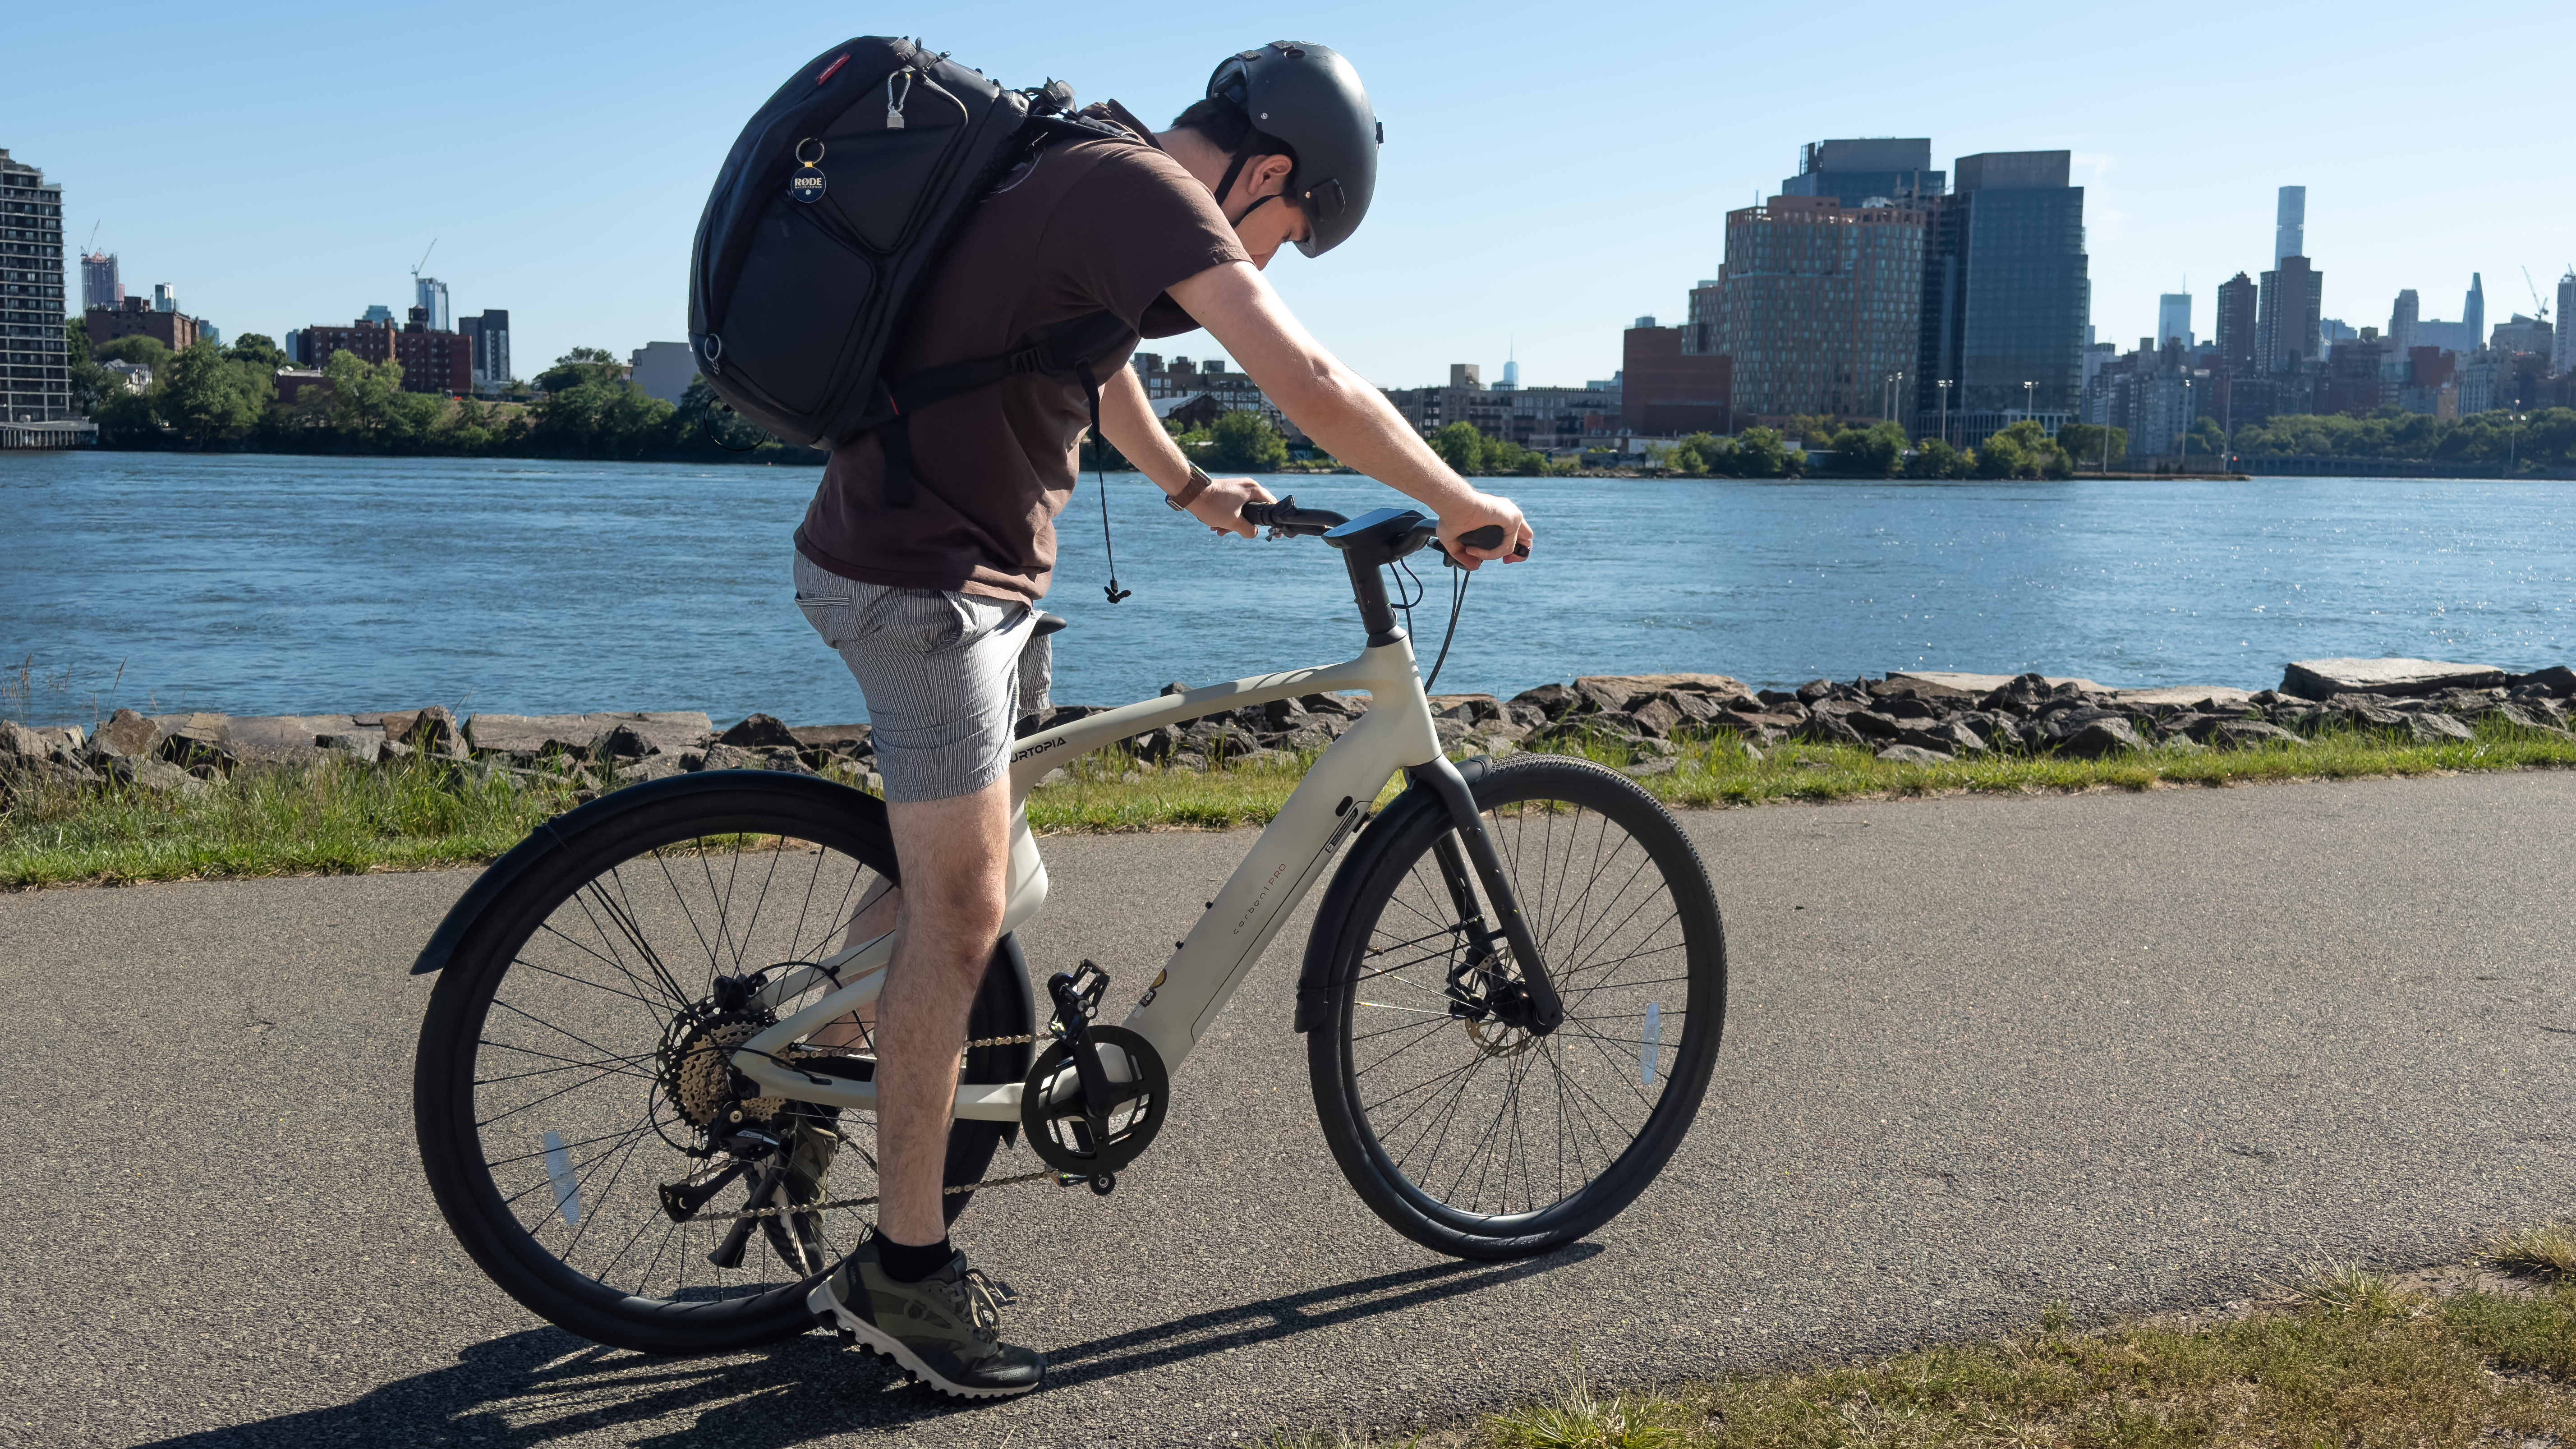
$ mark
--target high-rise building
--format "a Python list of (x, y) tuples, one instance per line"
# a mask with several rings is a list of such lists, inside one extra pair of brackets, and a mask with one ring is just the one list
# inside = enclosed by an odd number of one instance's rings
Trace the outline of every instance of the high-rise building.
[(415, 305), (424, 310), (429, 330), (443, 332), (453, 330), (447, 283), (435, 278), (416, 277)]
[[(1740, 414), (1778, 417), (1804, 413), (1867, 418), (1907, 415), (1902, 394), (1891, 395), (1891, 383), (1911, 368), (1918, 343), (1927, 212), (1911, 206), (1846, 207), (1829, 198), (1779, 196), (1766, 205), (1727, 213), (1717, 352), (1732, 360), (1732, 406)], [(1638, 388), (1632, 363), (1628, 389)]]
[(2386, 335), (2396, 352), (2402, 356), (2416, 344), (2416, 330), (2420, 319), (2420, 302), (2416, 289), (2403, 289), (2397, 294)]
[[(60, 185), (45, 183), (41, 170), (13, 159), (0, 148), (0, 209), (7, 213), (7, 227), (0, 230), (0, 425), (72, 423), (64, 320), (66, 304)], [(0, 438), (8, 446), (58, 446), (70, 442), (68, 429), (31, 429), (12, 426)]]
[(2495, 325), (2491, 339), (2491, 350), (2501, 356), (2509, 357), (2524, 354), (2551, 357), (2555, 355), (2553, 325), (2546, 319), (2536, 319), (2517, 312), (2506, 322)]
[(119, 272), (119, 260), (116, 253), (84, 253), (82, 259), (83, 297), (84, 309), (121, 307), (125, 295)]
[(1923, 272), (1915, 395), (1918, 430), (1930, 432), (1945, 382), (1952, 440), (1973, 444), (2028, 415), (2050, 428), (2074, 415), (2082, 397), (2082, 349), (2091, 301), (2083, 221), (2084, 189), (2071, 185), (2069, 151), (1984, 153), (1955, 160), (1955, 193), (1933, 204)]
[(513, 379), (509, 346), (509, 312), (499, 309), (488, 309), (481, 315), (460, 319), (457, 330), (472, 342), (471, 382), (476, 390), (505, 388)]
[(2251, 370), (2255, 361), (2258, 314), (2258, 289), (2253, 280), (2241, 271), (2218, 289), (2216, 343), (2219, 362), (2239, 372)]
[(1872, 138), (1821, 141), (1801, 146), (1798, 174), (1782, 181), (1781, 194), (1830, 200), (1855, 209), (1874, 199), (1900, 203), (1944, 195), (1946, 174), (1930, 169), (1931, 144), (1928, 138)]
[(2314, 270), (2307, 257), (2294, 255), (2280, 259), (2275, 269), (2263, 273), (2258, 300), (2255, 365), (2258, 372), (2275, 373), (2291, 369), (2294, 362), (2314, 366), (2322, 358), (2322, 273)]
[(2159, 348), (2166, 343), (2177, 340), (2187, 349), (2195, 345), (2191, 324), (2192, 294), (2184, 293), (2159, 294), (2159, 318), (2156, 342)]
[(630, 354), (630, 377), (649, 397), (677, 404), (697, 375), (696, 357), (688, 343), (682, 342), (652, 342)]
[(389, 306), (382, 304), (371, 304), (365, 310), (360, 320), (371, 323), (383, 324), (389, 327), (395, 322), (394, 314)]
[(2556, 287), (2558, 324), (2551, 366), (2551, 373), (2562, 375), (2576, 371), (2576, 265), (2571, 265)]
[(2473, 272), (2472, 282), (2464, 300), (2463, 323), (2466, 330), (2470, 350), (2486, 347), (2489, 341), (2485, 321), (2485, 309), (2481, 274)]
[(2304, 240), (2305, 186), (2284, 186), (2279, 189), (2276, 216), (2275, 268), (2287, 257), (2307, 255)]
[(169, 284), (155, 284), (153, 289), (152, 310), (162, 313), (176, 313), (181, 310), (176, 299), (174, 288)]

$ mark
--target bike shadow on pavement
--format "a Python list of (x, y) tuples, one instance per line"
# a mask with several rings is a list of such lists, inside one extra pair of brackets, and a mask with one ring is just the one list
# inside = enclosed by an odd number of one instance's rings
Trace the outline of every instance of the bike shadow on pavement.
[[(547, 1326), (466, 1347), (455, 1364), (378, 1387), (348, 1404), (160, 1439), (144, 1449), (243, 1449), (348, 1442), (417, 1445), (537, 1446), (592, 1434), (650, 1447), (722, 1443), (730, 1449), (781, 1449), (852, 1429), (897, 1427), (979, 1408), (912, 1385), (876, 1356), (847, 1350), (828, 1334), (808, 1334), (753, 1353), (704, 1359), (666, 1359), (607, 1349)], [(1602, 1251), (1595, 1243), (1580, 1243), (1537, 1258), (1507, 1263), (1443, 1262), (1189, 1315), (1170, 1322), (1050, 1350), (1049, 1387), (1104, 1380), (1425, 1306), (1583, 1261)]]

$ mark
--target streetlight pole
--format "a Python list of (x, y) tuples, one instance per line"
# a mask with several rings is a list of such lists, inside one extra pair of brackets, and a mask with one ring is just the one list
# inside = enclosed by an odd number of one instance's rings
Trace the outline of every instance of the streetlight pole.
[(2035, 382), (2025, 381), (2025, 420), (2031, 419), (2034, 415), (2034, 394)]
[(2192, 381), (2186, 377), (2182, 384), (2184, 395), (2184, 425), (2180, 452), (2181, 472), (2188, 473), (2188, 448), (2191, 425), (2194, 420), (2191, 399)]
[(1935, 381), (1939, 391), (1940, 409), (1940, 439), (1947, 447), (1947, 398), (1953, 381), (1944, 379)]

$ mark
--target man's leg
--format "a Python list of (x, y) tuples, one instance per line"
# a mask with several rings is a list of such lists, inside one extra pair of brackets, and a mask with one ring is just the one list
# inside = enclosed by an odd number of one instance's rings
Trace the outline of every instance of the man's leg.
[(904, 882), (892, 959), (876, 1011), (880, 1233), (899, 1246), (924, 1248), (944, 1242), (943, 1169), (968, 1013), (1000, 934), (1006, 896), (1011, 812), (1008, 777), (970, 795), (887, 807), (897, 858)]

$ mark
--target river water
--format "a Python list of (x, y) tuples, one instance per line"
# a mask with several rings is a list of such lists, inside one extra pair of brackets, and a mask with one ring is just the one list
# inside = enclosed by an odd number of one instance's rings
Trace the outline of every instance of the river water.
[[(2268, 687), (2289, 659), (2390, 654), (2488, 662), (2524, 670), (2567, 661), (2576, 638), (2576, 496), (2565, 483), (2319, 479), (2024, 483), (1785, 482), (1510, 479), (1489, 485), (1521, 500), (1539, 535), (1534, 561), (1478, 574), (1440, 689), (1505, 693), (1582, 673), (1711, 670), (1767, 686), (1909, 668), (2082, 675), (2120, 687), (2199, 683)], [(801, 723), (864, 718), (856, 687), (793, 606), (788, 541), (818, 475), (811, 469), (632, 464), (0, 452), (0, 637), (15, 717), (83, 719), (115, 705), (283, 714), (443, 704), (521, 714), (628, 708), (703, 709), (723, 722), (758, 709)], [(1316, 541), (1221, 541), (1168, 511), (1140, 478), (1110, 477), (1123, 604), (1103, 600), (1098, 487), (1089, 478), (1069, 514), (1052, 608), (1073, 621), (1057, 639), (1057, 700), (1120, 704), (1176, 679), (1198, 683), (1348, 657), (1360, 644), (1354, 609), (1334, 556)], [(1402, 499), (1364, 478), (1270, 479), (1275, 490), (1351, 514)], [(1427, 554), (1429, 594), (1415, 628), (1426, 663), (1448, 618), (1446, 572)]]

